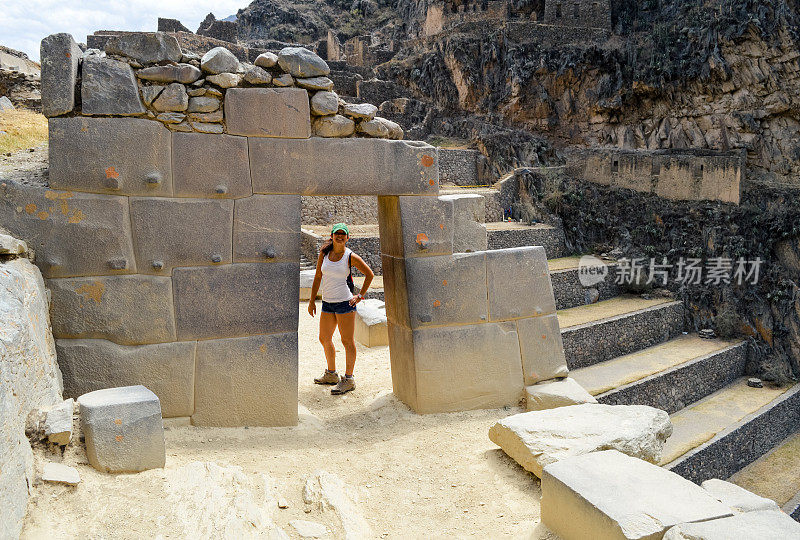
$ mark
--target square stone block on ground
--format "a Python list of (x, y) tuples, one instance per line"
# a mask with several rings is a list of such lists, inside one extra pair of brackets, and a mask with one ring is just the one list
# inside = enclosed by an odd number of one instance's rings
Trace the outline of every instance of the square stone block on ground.
[(406, 195), (427, 194), (434, 195), (438, 193), (438, 173), (435, 148), (423, 142), (359, 138), (328, 138), (316, 137), (300, 140), (250, 137), (249, 141), (250, 161), (254, 193), (265, 193), (315, 195)]
[(307, 138), (311, 136), (309, 98), (306, 90), (295, 88), (231, 88), (226, 92), (224, 107), (225, 117), (228, 133), (253, 137)]
[(178, 342), (136, 346), (118, 345), (107, 340), (91, 339), (57, 339), (56, 344), (59, 366), (63, 375), (65, 397), (76, 397), (95, 390), (124, 386), (143, 385), (159, 396), (163, 417), (179, 417), (190, 416), (194, 410), (194, 398), (195, 342)]
[(172, 134), (172, 160), (174, 191), (176, 197), (234, 198), (249, 197), (252, 193), (247, 138), (220, 134), (187, 133), (176, 132)]
[(676, 474), (639, 459), (627, 456), (616, 450), (605, 450), (562, 460), (544, 467), (542, 479), (541, 515), (543, 523), (563, 540), (592, 538), (597, 540), (659, 538), (672, 526), (684, 522), (697, 522), (730, 516), (730, 510), (698, 486)]
[(516, 324), (519, 338), (525, 386), (529, 386), (538, 382), (567, 376), (569, 372), (566, 361), (562, 339), (557, 316), (553, 314), (539, 317), (534, 317), (516, 320)]
[(42, 113), (48, 117), (56, 116), (70, 112), (74, 109), (78, 70), (82, 52), (80, 48), (69, 33), (59, 33), (47, 36), (42, 40), (40, 48)]
[(298, 324), (299, 271), (296, 263), (247, 263), (214, 267), (176, 268), (173, 272), (178, 340), (236, 337), (249, 335), (288, 332), (296, 332)]
[(439, 199), (452, 201), (454, 205), (453, 213), (454, 217), (453, 224), (453, 253), (484, 251), (488, 249), (488, 239), (485, 224), (486, 203), (484, 196), (479, 194), (457, 194), (455, 195), (442, 195)]
[(171, 132), (159, 122), (146, 119), (130, 118), (99, 118), (73, 117), (69, 118), (53, 118), (49, 120), (49, 181), (52, 188), (101, 193), (127, 195), (172, 196)]
[(177, 198), (131, 197), (130, 202), (131, 220), (134, 234), (138, 267), (141, 273), (169, 274), (173, 267), (184, 266), (200, 266), (231, 262), (232, 250), (232, 223), (234, 200), (220, 200)]
[(554, 295), (550, 278), (547, 260), (544, 248), (539, 245), (498, 250), (487, 251), (486, 260), (489, 295), (489, 316), (491, 321), (509, 320), (524, 317), (554, 314), (556, 310)]
[(52, 293), (51, 318), (54, 338), (91, 338), (106, 339), (122, 345), (136, 345), (174, 341), (176, 336), (173, 314), (173, 295), (171, 279), (167, 277), (132, 275), (95, 277), (52, 279), (47, 283)]
[(406, 285), (408, 291), (409, 313), (408, 327), (412, 328), (458, 324), (479, 324), (488, 320), (486, 289), (486, 252), (459, 254), (405, 259)]
[(94, 391), (79, 397), (81, 424), (86, 443), (86, 452), (89, 463), (95, 468), (104, 472), (137, 472), (155, 468), (163, 468), (165, 464), (165, 443), (160, 403), (156, 395), (143, 386), (131, 386)]
[(388, 335), (387, 320), (384, 302), (376, 299), (367, 299), (357, 303), (357, 311), (355, 319), (355, 340), (368, 347), (384, 346), (388, 345)]
[(240, 199), (235, 202), (233, 233), (234, 240), (233, 253), (234, 262), (299, 262), (300, 257), (301, 199), (299, 195), (255, 195), (244, 199)]
[(83, 193), (58, 191), (19, 184), (9, 180), (0, 187), (0, 223), (14, 235), (27, 241), (29, 246), (36, 251), (36, 263), (44, 276), (49, 278), (76, 276), (129, 273), (137, 270), (132, 243), (127, 198)]
[(484, 324), (434, 328), (423, 328), (412, 331), (414, 368), (416, 392), (415, 406), (409, 403), (419, 413), (429, 413), (516, 406), (523, 397), (522, 375), (517, 334), (513, 323)]
[(192, 418), (192, 424), (200, 426), (278, 426), (296, 425), (298, 420), (298, 349), (296, 332), (227, 339), (199, 341), (197, 347), (197, 366), (195, 412)]

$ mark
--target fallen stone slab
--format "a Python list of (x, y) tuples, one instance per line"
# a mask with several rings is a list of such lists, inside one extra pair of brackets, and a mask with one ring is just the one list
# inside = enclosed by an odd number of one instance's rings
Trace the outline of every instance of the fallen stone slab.
[(317, 504), (321, 510), (333, 509), (339, 517), (343, 526), (345, 539), (350, 540), (373, 538), (373, 532), (365, 519), (356, 503), (352, 489), (344, 483), (341, 478), (325, 471), (319, 471), (307, 479), (303, 493), (304, 502), (311, 504)]
[(358, 303), (356, 307), (355, 328), (355, 339), (360, 343), (368, 347), (384, 346), (388, 345), (388, 331), (386, 311), (384, 302), (376, 299), (367, 299)]
[(569, 377), (551, 380), (526, 387), (527, 411), (536, 411), (581, 404), (590, 403), (597, 403), (597, 400), (576, 381)]
[(730, 510), (700, 487), (676, 474), (644, 461), (624, 454), (616, 450), (606, 450), (569, 458), (546, 466), (542, 475), (541, 517), (543, 523), (563, 540), (648, 539), (658, 539), (671, 527), (680, 523), (704, 521), (731, 516)]
[(165, 464), (165, 443), (160, 402), (155, 394), (142, 385), (98, 390), (78, 397), (82, 429), (85, 439), (88, 462), (96, 469), (105, 472), (138, 472), (155, 468), (163, 468)]
[(328, 535), (327, 528), (323, 524), (316, 522), (304, 520), (291, 520), (289, 523), (302, 538), (322, 538)]
[(540, 477), (545, 466), (567, 458), (608, 449), (615, 449), (625, 454), (657, 464), (661, 458), (665, 441), (672, 434), (672, 426), (667, 413), (649, 406), (625, 405), (582, 404), (514, 415), (499, 421), (489, 430), (489, 438), (525, 469)]
[(739, 514), (731, 517), (698, 523), (681, 523), (669, 529), (663, 537), (664, 540), (784, 540), (792, 538), (800, 538), (800, 524), (779, 510), (766, 510)]
[(707, 491), (718, 500), (736, 512), (745, 512), (769, 510), (781, 510), (776, 502), (770, 499), (755, 494), (733, 483), (718, 479), (711, 479), (703, 482), (700, 486)]
[(70, 398), (55, 406), (47, 412), (44, 424), (44, 432), (47, 437), (49, 442), (63, 446), (66, 446), (71, 440), (72, 434), (73, 420), (74, 400)]
[(59, 483), (77, 486), (81, 480), (78, 470), (73, 467), (58, 463), (47, 462), (44, 466), (41, 478), (43, 481), (55, 483)]

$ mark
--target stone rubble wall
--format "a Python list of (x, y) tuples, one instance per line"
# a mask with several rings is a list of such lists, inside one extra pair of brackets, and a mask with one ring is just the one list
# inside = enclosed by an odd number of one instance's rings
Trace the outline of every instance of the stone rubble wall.
[(40, 272), (26, 257), (10, 258), (2, 240), (11, 238), (0, 233), (0, 359), (0, 472), (0, 538), (17, 538), (21, 531), (29, 494), (29, 487), (34, 481), (33, 454), (25, 432), (26, 417), (33, 410), (61, 403), (62, 381), (56, 358), (56, 350), (50, 327), (47, 292)]
[(440, 181), (442, 184), (451, 183), (462, 186), (473, 186), (478, 185), (477, 151), (469, 149), (456, 149), (438, 148), (440, 172)]
[(331, 225), (335, 223), (344, 222), (350, 224), (374, 224), (378, 222), (377, 198), (366, 196), (359, 197), (347, 196), (314, 197), (305, 196), (301, 198), (302, 213), (301, 222), (305, 225)]
[(570, 149), (566, 154), (567, 170), (574, 176), (594, 183), (635, 190), (674, 200), (716, 200), (739, 205), (741, 195), (745, 157), (742, 152), (682, 151), (638, 151)]

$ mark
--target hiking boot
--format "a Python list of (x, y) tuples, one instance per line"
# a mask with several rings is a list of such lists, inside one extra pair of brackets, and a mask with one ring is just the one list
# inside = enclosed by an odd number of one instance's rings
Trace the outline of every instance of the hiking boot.
[(330, 372), (327, 370), (325, 370), (322, 376), (314, 379), (315, 384), (332, 385), (336, 385), (341, 380), (337, 372)]
[(336, 395), (343, 394), (347, 392), (351, 391), (355, 389), (355, 381), (353, 377), (341, 377), (339, 381), (334, 388), (331, 389), (331, 394)]

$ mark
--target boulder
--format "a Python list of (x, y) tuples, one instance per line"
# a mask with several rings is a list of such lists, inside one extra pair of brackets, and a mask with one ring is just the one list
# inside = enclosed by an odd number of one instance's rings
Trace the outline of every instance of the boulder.
[(288, 74), (283, 74), (279, 76), (273, 77), (272, 84), (277, 87), (286, 87), (293, 86), (294, 82), (294, 78)]
[(256, 66), (263, 68), (271, 68), (277, 64), (278, 60), (278, 56), (271, 52), (266, 52), (259, 55), (254, 62)]
[(667, 413), (649, 406), (627, 405), (582, 404), (514, 415), (499, 421), (489, 430), (489, 438), (525, 469), (540, 477), (545, 466), (566, 458), (612, 448), (631, 456), (653, 463), (659, 463), (665, 442), (672, 432), (672, 426)]
[(545, 526), (564, 540), (658, 539), (672, 526), (680, 523), (705, 521), (730, 516), (730, 510), (698, 486), (676, 474), (657, 466), (613, 450), (606, 450), (570, 458), (545, 466), (542, 477), (541, 519)]
[(249, 66), (246, 70), (243, 78), (247, 83), (255, 85), (269, 84), (272, 80), (271, 74), (258, 66)]
[(326, 62), (315, 53), (303, 47), (286, 47), (278, 53), (278, 63), (281, 69), (286, 72), (295, 77), (302, 78), (308, 78), (324, 76), (330, 74), (330, 69)]
[(235, 87), (241, 82), (242, 78), (241, 74), (226, 72), (208, 76), (206, 80), (211, 83), (225, 89)]
[(202, 71), (213, 74), (227, 73), (234, 73), (238, 72), (240, 67), (239, 60), (227, 49), (223, 47), (215, 47), (205, 53), (201, 59), (201, 67)]
[(312, 78), (300, 78), (296, 79), (296, 86), (310, 90), (327, 90), (329, 91), (333, 89), (334, 84), (332, 80), (326, 77), (314, 77)]
[(382, 123), (386, 126), (389, 131), (389, 138), (395, 140), (402, 140), (404, 135), (403, 130), (399, 124), (390, 120), (381, 117), (375, 116), (374, 120)]
[(588, 403), (597, 403), (597, 400), (576, 381), (568, 376), (564, 378), (546, 381), (526, 387), (527, 411), (534, 411), (543, 410)]
[(373, 119), (377, 111), (377, 106), (367, 103), (363, 103), (361, 104), (345, 104), (343, 107), (343, 114), (348, 117), (355, 119), (368, 121)]
[(669, 529), (663, 536), (663, 540), (784, 540), (792, 538), (800, 538), (800, 524), (784, 513), (778, 510), (766, 510), (762, 511), (748, 512), (725, 518), (693, 523), (681, 523)]
[(153, 66), (139, 70), (136, 75), (140, 79), (166, 83), (175, 82), (186, 84), (192, 83), (200, 78), (202, 74), (201, 70), (196, 67), (189, 64), (179, 64), (175, 65)]
[(333, 115), (337, 113), (338, 109), (338, 96), (336, 93), (329, 91), (319, 91), (313, 95), (310, 102), (311, 112), (313, 115), (322, 116)]
[(87, 115), (105, 115), (132, 116), (144, 114), (146, 110), (140, 98), (138, 88), (132, 68), (128, 64), (103, 57), (92, 56), (83, 61), (82, 72), (81, 97), (82, 112)]
[(46, 37), (42, 40), (40, 48), (41, 70), (41, 87), (42, 113), (48, 117), (64, 114), (72, 111), (75, 104), (75, 91), (81, 54), (81, 50), (70, 34), (66, 33), (58, 33)]
[(150, 64), (164, 61), (179, 62), (183, 57), (177, 40), (174, 36), (161, 32), (133, 32), (115, 36), (109, 39), (105, 46), (105, 52), (129, 57), (143, 64)]
[(104, 472), (137, 472), (154, 468), (163, 468), (165, 464), (165, 443), (160, 402), (155, 394), (143, 386), (130, 386), (93, 391), (78, 397), (82, 430), (85, 437), (87, 457), (90, 464), (97, 469)]
[(69, 445), (72, 436), (73, 420), (74, 400), (70, 398), (55, 406), (47, 411), (44, 426), (44, 433), (47, 437), (49, 442), (63, 446)]
[(0, 254), (13, 255), (22, 255), (28, 252), (28, 247), (26, 242), (18, 239), (6, 234), (0, 233)]
[(188, 110), (189, 98), (184, 86), (179, 83), (172, 83), (165, 88), (151, 104), (157, 111), (172, 112), (181, 112)]
[(58, 463), (49, 462), (44, 465), (41, 479), (46, 482), (59, 483), (76, 486), (80, 483), (81, 479), (78, 471), (73, 467)]
[(14, 110), (15, 108), (13, 104), (10, 99), (6, 96), (2, 96), (1, 98), (0, 96), (0, 111), (9, 110)]
[(719, 479), (710, 479), (702, 482), (701, 487), (707, 491), (718, 500), (736, 512), (746, 512), (766, 510), (780, 510), (778, 504), (773, 500), (759, 496), (735, 484)]
[(353, 134), (355, 130), (355, 123), (349, 118), (337, 114), (330, 116), (320, 116), (313, 119), (312, 126), (313, 133), (318, 136), (325, 137), (347, 137)]
[(380, 138), (389, 138), (390, 131), (388, 126), (383, 122), (374, 119), (372, 120), (360, 122), (357, 126), (357, 131), (371, 137)]

